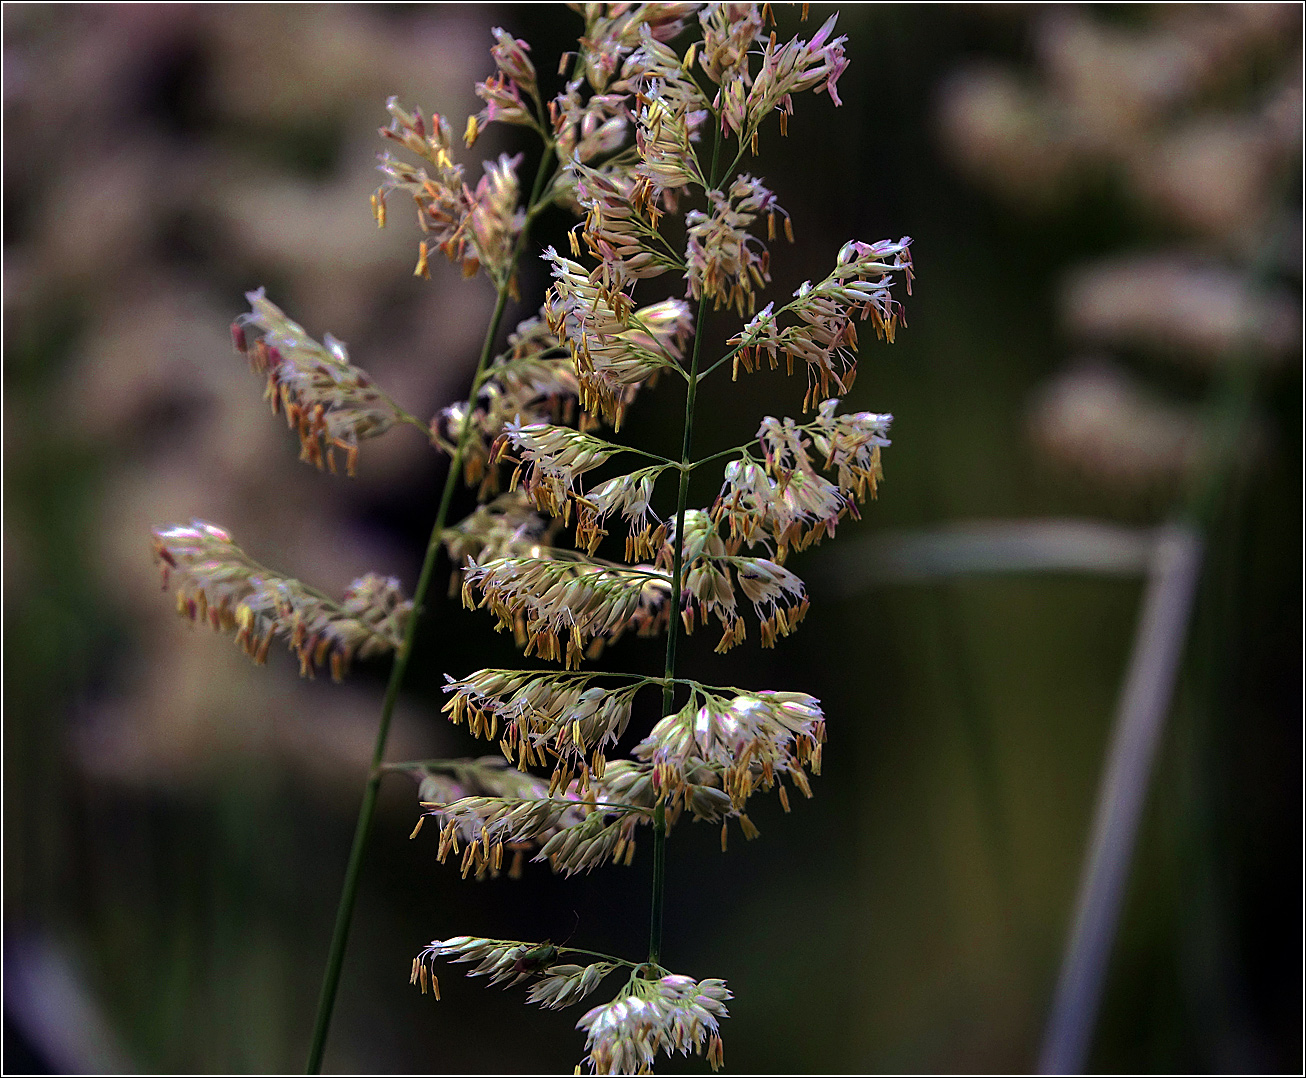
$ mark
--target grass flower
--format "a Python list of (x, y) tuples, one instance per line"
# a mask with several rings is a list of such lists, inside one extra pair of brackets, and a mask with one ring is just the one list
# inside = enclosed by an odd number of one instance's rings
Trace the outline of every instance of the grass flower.
[(687, 977), (669, 974), (656, 980), (635, 978), (620, 997), (585, 1014), (576, 1025), (587, 1033), (588, 1064), (594, 1074), (650, 1074), (658, 1053), (705, 1054), (715, 1071), (723, 1064), (723, 1048), (719, 1032), (719, 1020), (729, 1015), (724, 1003), (732, 997), (723, 980), (710, 979), (697, 982)]
[(328, 334), (320, 344), (266, 298), (263, 288), (246, 294), (252, 310), (236, 319), (232, 326), (233, 344), (268, 381), (265, 394), (275, 412), (283, 411), (289, 426), (297, 432), (301, 443), (301, 460), (335, 473), (335, 450), (345, 452), (347, 474), (354, 476), (360, 441), (382, 434), (398, 422), (416, 422), (373, 383), (367, 373), (350, 363), (345, 344)]
[(299, 659), (301, 675), (311, 676), (315, 667), (328, 665), (334, 680), (340, 680), (354, 658), (365, 658), (401, 647), (403, 629), (413, 604), (403, 598), (397, 580), (369, 574), (353, 582), (338, 603), (297, 580), (271, 572), (249, 558), (223, 529), (200, 520), (154, 532), (154, 552), (161, 569), (164, 587), (175, 584), (178, 611), (193, 621), (207, 621), (215, 631), (236, 632), (236, 642), (260, 665), (265, 661), (274, 636), (283, 637)]

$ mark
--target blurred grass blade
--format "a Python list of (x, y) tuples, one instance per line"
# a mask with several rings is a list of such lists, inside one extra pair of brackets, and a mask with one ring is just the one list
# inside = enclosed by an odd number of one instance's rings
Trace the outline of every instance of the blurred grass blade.
[(841, 583), (846, 587), (921, 582), (946, 577), (991, 573), (1062, 571), (1134, 576), (1148, 571), (1157, 537), (1155, 530), (1121, 527), (1082, 519), (975, 522), (928, 530), (891, 532), (853, 545), (837, 559)]
[(1088, 853), (1079, 890), (1073, 928), (1063, 960), (1040, 1059), (1040, 1073), (1081, 1073), (1084, 1067), (1095, 1024), (1105, 972), (1116, 931), (1134, 845), (1154, 759), (1170, 703), (1202, 561), (1202, 541), (1195, 527), (1174, 523), (1160, 530), (1127, 676), (1113, 728), (1106, 767), (1099, 790)]

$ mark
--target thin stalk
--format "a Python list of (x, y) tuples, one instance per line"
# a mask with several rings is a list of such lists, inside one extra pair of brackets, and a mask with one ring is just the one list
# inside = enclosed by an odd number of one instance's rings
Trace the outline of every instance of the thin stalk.
[[(700, 299), (695, 319), (695, 336), (687, 382), (673, 557), (672, 586), (672, 609), (668, 627), (662, 710), (664, 716), (672, 714), (674, 699), (676, 656), (679, 632), (683, 582), (683, 536), (692, 458), (692, 436), (702, 338), (702, 320), (706, 311), (706, 293)], [(653, 821), (653, 872), (650, 923), (649, 964), (658, 965), (661, 952), (665, 883), (666, 827), (664, 803), (659, 801), (655, 809)], [(715, 183), (721, 138), (719, 122), (714, 122), (715, 137), (712, 160), (711, 179)]]
[[(307, 1074), (320, 1073), (347, 945), (360, 876), (381, 782), (386, 772), (382, 768), (389, 731), (401, 684), (406, 672), (423, 606), (443, 538), (454, 490), (458, 483), (472, 427), (470, 420), (464, 423), (456, 450), (452, 457), (413, 598), (413, 607), (406, 624), (403, 641), (395, 655), (382, 706), (369, 773), (359, 813), (333, 931), (306, 1069)], [(517, 240), (509, 270), (498, 284), (496, 301), (473, 379), (469, 400), (473, 400), (489, 363), (508, 299), (512, 277), (528, 236), (530, 224), (529, 217)], [(528, 205), (535, 205), (553, 160), (553, 144), (548, 142), (543, 151)]]

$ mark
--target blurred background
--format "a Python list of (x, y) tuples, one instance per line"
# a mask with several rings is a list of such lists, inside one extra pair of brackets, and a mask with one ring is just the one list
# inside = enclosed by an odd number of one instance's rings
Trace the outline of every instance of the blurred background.
[[(794, 218), (796, 245), (773, 244), (774, 298), (826, 273), (841, 243), (912, 235), (919, 279), (896, 345), (865, 344), (850, 407), (896, 414), (880, 499), (824, 545), (790, 561), (812, 589), (812, 614), (776, 651), (713, 656), (711, 634), (691, 639), (683, 670), (706, 681), (813, 692), (830, 718), (826, 765), (812, 801), (754, 813), (763, 837), (720, 854), (716, 829), (678, 828), (670, 847), (665, 962), (688, 975), (726, 977), (737, 996), (723, 1034), (733, 1072), (1004, 1071), (1034, 1068), (1072, 913), (1102, 763), (1144, 593), (1143, 562), (1082, 553), (1080, 569), (1028, 571), (1037, 556), (1011, 555), (1000, 572), (964, 572), (953, 536), (978, 522), (1089, 521), (1128, 542), (1194, 505), (1208, 543), (1177, 686), (1156, 762), (1088, 1066), (1101, 1071), (1298, 1071), (1302, 1065), (1301, 7), (854, 6), (839, 17), (851, 64), (839, 86), (845, 106), (804, 95), (785, 139), (769, 126), (756, 167)], [(544, 80), (581, 25), (561, 6), (4, 5), (4, 1068), (11, 1071), (298, 1071), (302, 1066), (387, 668), (363, 665), (343, 686), (298, 679), (288, 653), (255, 669), (230, 641), (178, 619), (150, 561), (149, 528), (201, 517), (224, 525), (255, 558), (335, 593), (369, 568), (415, 582), (444, 462), (406, 428), (366, 445), (354, 481), (308, 469), (227, 336), (247, 290), (260, 285), (317, 339), (328, 330), (411, 412), (427, 416), (463, 393), (493, 300), (488, 284), (433, 265), (433, 281), (412, 277), (417, 232), (404, 212), (378, 232), (368, 208), (386, 96), (446, 114), (460, 131), (497, 24), (528, 40)], [(425, 941), (466, 933), (640, 953), (647, 934), (648, 858), (565, 882), (534, 865), (523, 881), (464, 882), (435, 860), (435, 834), (408, 839), (417, 811), (411, 782), (393, 776), (384, 787), (325, 1066), (361, 1072), (569, 1071), (583, 1053), (577, 1010), (546, 1014), (449, 970), (439, 1004), (408, 987), (409, 962)], [(390, 741), (392, 760), (485, 752), (439, 716), (441, 676), (515, 661), (488, 619), (436, 595)], [(803, 384), (771, 372), (704, 387), (697, 444), (703, 455), (750, 438), (760, 414), (797, 414)], [(682, 399), (669, 383), (641, 397), (625, 429), (638, 445), (674, 446)], [(609, 660), (659, 671), (661, 642), (622, 641)], [(1228, 452), (1212, 453), (1212, 429), (1230, 395), (1245, 403)], [(490, 128), (466, 163), (518, 148), (514, 129)], [(543, 274), (527, 266), (513, 323), (538, 306)], [(569, 220), (556, 212), (536, 236), (560, 244)], [(723, 315), (704, 327), (718, 343), (737, 328)], [(800, 30), (795, 11), (780, 12), (782, 36)]]

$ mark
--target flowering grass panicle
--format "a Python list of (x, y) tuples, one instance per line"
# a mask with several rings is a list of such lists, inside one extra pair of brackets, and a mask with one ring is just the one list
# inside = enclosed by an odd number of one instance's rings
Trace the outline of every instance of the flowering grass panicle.
[[(383, 135), (421, 163), (383, 153), (373, 211), (384, 226), (387, 197), (401, 190), (414, 200), (420, 238), (416, 274), (426, 277), (435, 251), (495, 284), (497, 301), (476, 371), (464, 396), (423, 424), (385, 395), (331, 337), (318, 345), (257, 291), (233, 330), (237, 345), (268, 378), (269, 394), (299, 432), (305, 460), (331, 468), (339, 448), (352, 475), (359, 443), (398, 424), (415, 426), (450, 463), (413, 601), (381, 577), (361, 577), (340, 603), (255, 564), (219, 529), (199, 523), (156, 533), (155, 551), (186, 615), (228, 630), (260, 662), (276, 634), (285, 637), (307, 673), (327, 660), (337, 677), (352, 658), (387, 650), (395, 655), (330, 951), (308, 1068), (320, 1069), (378, 786), (385, 774), (406, 773), (416, 784), (420, 813), (412, 837), (427, 840), (437, 861), (457, 858), (463, 877), (522, 876), (531, 860), (567, 876), (635, 862), (637, 846), (650, 849), (652, 880), (647, 958), (631, 959), (566, 945), (466, 936), (434, 940), (412, 961), (412, 982), (438, 995), (437, 961), (475, 963), (470, 975), (527, 987), (527, 1001), (552, 1010), (580, 1003), (620, 969), (627, 982), (576, 1024), (586, 1035), (585, 1067), (596, 1073), (648, 1073), (660, 1053), (696, 1053), (721, 1066), (726, 982), (675, 974), (661, 965), (668, 836), (680, 822), (720, 824), (723, 851), (732, 821), (749, 840), (759, 832), (746, 810), (754, 793), (774, 790), (786, 812), (791, 788), (810, 798), (827, 734), (822, 705), (803, 691), (712, 686), (679, 673), (678, 638), (710, 620), (721, 630), (717, 652), (742, 644), (755, 617), (761, 646), (772, 647), (801, 624), (810, 604), (805, 583), (785, 564), (788, 554), (829, 537), (880, 484), (891, 415), (838, 410), (856, 375), (859, 321), (890, 343), (904, 320), (900, 292), (912, 286), (911, 240), (844, 243), (826, 276), (756, 310), (770, 283), (777, 219), (792, 242), (791, 218), (764, 179), (739, 169), (773, 112), (784, 135), (799, 92), (825, 93), (838, 106), (836, 83), (848, 62), (832, 16), (812, 37), (781, 40), (769, 8), (750, 4), (569, 4), (581, 21), (575, 51), (564, 56), (552, 91), (525, 42), (495, 27), (488, 76), (475, 90), (484, 106), (464, 127), (467, 147), (493, 122), (540, 141), (539, 167), (528, 191), (519, 174), (524, 155), (503, 153), (469, 186), (448, 120), (390, 102)], [(445, 714), (474, 738), (497, 743), (501, 756), (385, 763), (386, 736), (440, 552), (468, 609), (485, 609), (525, 654), (553, 666), (447, 674)], [(806, 367), (805, 420), (768, 416), (741, 424), (754, 439), (700, 460), (692, 455), (697, 388), (723, 366), (750, 371), (783, 358)], [(568, 258), (549, 245), (539, 255), (551, 278), (542, 305), (493, 350), (535, 220), (547, 211), (572, 211)], [(616, 441), (627, 410), (660, 383), (685, 392), (678, 459)], [(584, 668), (626, 633), (667, 638), (662, 677)], [(710, 507), (690, 503), (690, 476), (708, 462), (722, 467), (722, 486)], [(648, 688), (661, 696), (660, 718), (637, 730), (637, 699)], [(448, 517), (458, 483), (474, 488), (479, 504), (460, 522)], [(714, 342), (703, 324), (710, 305), (736, 324)], [(598, 556), (623, 531), (623, 561)]]

